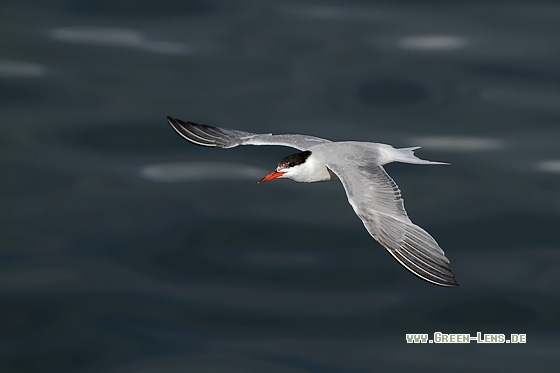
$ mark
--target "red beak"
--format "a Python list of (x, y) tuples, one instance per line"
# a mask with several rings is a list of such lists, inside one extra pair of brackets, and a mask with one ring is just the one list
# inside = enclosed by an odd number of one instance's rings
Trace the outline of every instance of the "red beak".
[(258, 182), (258, 183), (262, 183), (279, 177), (286, 173), (284, 172), (279, 172), (273, 171)]

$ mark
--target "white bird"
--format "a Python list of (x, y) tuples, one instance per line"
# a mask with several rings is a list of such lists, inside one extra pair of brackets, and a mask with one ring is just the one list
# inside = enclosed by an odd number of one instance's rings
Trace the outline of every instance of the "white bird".
[(339, 179), (343, 185), (349, 202), (371, 236), (375, 239), (404, 267), (419, 278), (434, 284), (447, 287), (458, 287), (448, 259), (433, 237), (410, 220), (405, 209), (401, 193), (397, 185), (382, 166), (393, 161), (416, 164), (447, 164), (447, 163), (427, 161), (416, 157), (413, 152), (417, 147), (396, 149), (386, 144), (353, 141), (335, 142), (321, 138), (297, 134), (276, 135), (268, 134), (257, 134), (184, 121), (168, 117), (168, 121), (176, 132), (185, 139), (195, 144), (208, 147), (231, 148), (241, 145), (276, 145), (292, 147), (302, 151), (288, 156), (282, 159), (275, 170), (259, 181), (259, 183), (278, 178), (287, 178), (299, 182), (319, 182)]

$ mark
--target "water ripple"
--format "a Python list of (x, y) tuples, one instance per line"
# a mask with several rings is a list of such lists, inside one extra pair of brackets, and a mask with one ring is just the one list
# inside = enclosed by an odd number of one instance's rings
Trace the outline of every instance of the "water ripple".
[(500, 140), (492, 138), (457, 136), (425, 136), (420, 137), (413, 137), (410, 142), (419, 144), (424, 148), (433, 150), (458, 152), (494, 150), (504, 148), (504, 143)]
[(267, 170), (243, 164), (235, 163), (201, 162), (179, 162), (175, 163), (167, 163), (147, 165), (141, 169), (140, 174), (149, 180), (161, 182), (178, 182), (212, 180), (237, 180), (246, 179), (255, 180), (260, 178), (268, 172)]
[(281, 9), (280, 12), (288, 16), (326, 20), (359, 21), (385, 21), (390, 13), (384, 10), (368, 8), (351, 8), (347, 6), (321, 6), (294, 6)]
[(50, 32), (50, 37), (54, 40), (71, 43), (101, 46), (131, 47), (163, 54), (191, 54), (191, 48), (185, 44), (165, 41), (156, 41), (146, 39), (143, 34), (137, 31), (129, 29), (114, 27), (69, 27), (67, 28), (56, 28)]
[(537, 164), (537, 169), (540, 171), (552, 173), (560, 173), (560, 160), (556, 159), (557, 160), (546, 160), (542, 161)]
[(466, 38), (460, 36), (450, 35), (412, 35), (400, 38), (396, 43), (398, 48), (409, 50), (426, 51), (436, 51), (449, 50), (462, 49), (468, 46), (469, 42)]
[(46, 75), (46, 70), (43, 66), (36, 64), (28, 62), (23, 61), (7, 60), (0, 60), (0, 78), (13, 78), (42, 77)]

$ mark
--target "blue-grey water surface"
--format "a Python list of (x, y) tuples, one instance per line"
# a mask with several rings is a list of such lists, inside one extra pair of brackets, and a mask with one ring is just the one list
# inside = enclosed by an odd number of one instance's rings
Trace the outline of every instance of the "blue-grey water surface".
[[(0, 159), (1, 163), (0, 288), (0, 372), (254, 372), (495, 371), (555, 371), (560, 362), (560, 6), (552, 1), (228, 1), (176, 0), (146, 1), (60, 0), (52, 1), (3, 1), (0, 5)], [(256, 184), (292, 149), (277, 147), (243, 147), (227, 150), (198, 147), (181, 140), (165, 121), (166, 116), (255, 132), (306, 133), (331, 139), (385, 142), (398, 147), (423, 146), (417, 153), (421, 158), (450, 162), (452, 166), (387, 165), (387, 169), (402, 189), (410, 217), (434, 236), (449, 256), (461, 288), (445, 289), (421, 281), (402, 268), (366, 231), (352, 210), (339, 183), (300, 184), (285, 180)], [(526, 333), (526, 344), (406, 344), (405, 333)]]

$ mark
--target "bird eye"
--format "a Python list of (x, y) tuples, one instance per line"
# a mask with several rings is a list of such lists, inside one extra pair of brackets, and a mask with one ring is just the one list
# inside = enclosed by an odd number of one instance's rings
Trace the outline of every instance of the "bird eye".
[(294, 167), (295, 165), (295, 163), (293, 162), (291, 162), (287, 165), (290, 167)]

